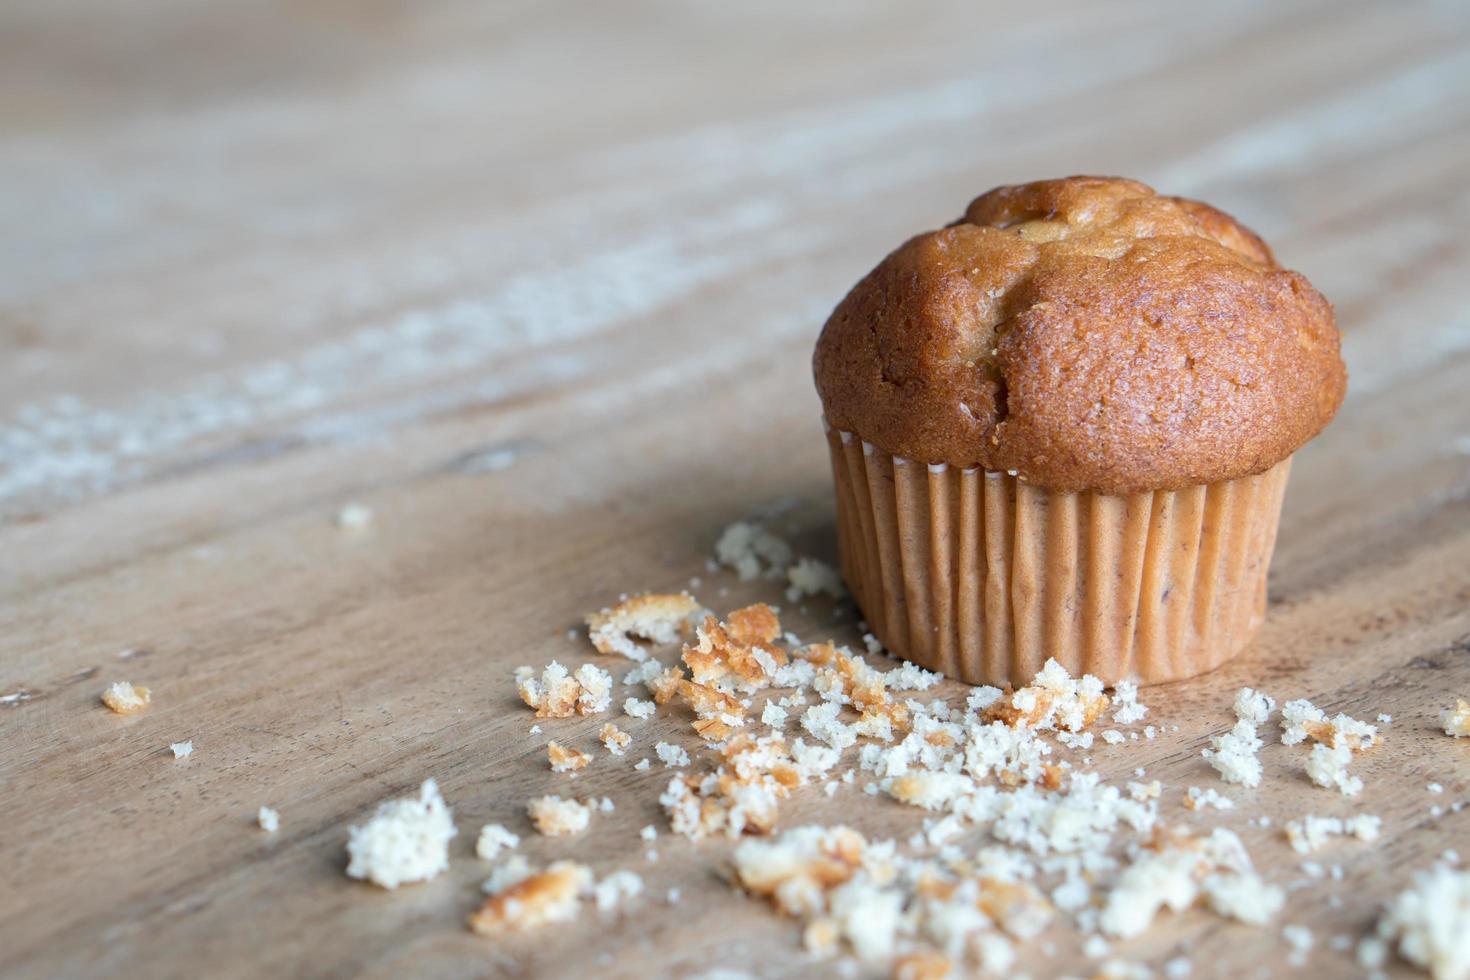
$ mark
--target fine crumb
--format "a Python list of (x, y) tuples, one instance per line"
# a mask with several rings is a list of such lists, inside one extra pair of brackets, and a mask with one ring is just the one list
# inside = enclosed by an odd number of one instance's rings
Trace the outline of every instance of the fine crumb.
[(102, 702), (115, 713), (127, 715), (138, 713), (145, 709), (151, 702), (151, 693), (149, 688), (135, 685), (126, 681), (118, 681), (110, 685), (101, 695)]
[(623, 755), (631, 741), (631, 736), (621, 730), (611, 722), (607, 722), (602, 727), (599, 733), (599, 739), (611, 755)]
[(568, 772), (584, 768), (591, 760), (591, 755), (562, 745), (552, 739), (547, 746), (549, 763), (553, 772)]
[(335, 522), (338, 527), (349, 530), (358, 530), (363, 529), (371, 525), (374, 519), (373, 511), (368, 507), (360, 503), (352, 502), (343, 506), (336, 515)]
[(170, 748), (176, 760), (184, 758), (192, 754), (193, 750), (192, 740), (186, 740), (186, 741), (170, 743)]
[(591, 809), (583, 803), (553, 795), (531, 799), (527, 805), (527, 812), (536, 830), (544, 836), (565, 836), (578, 834), (586, 830), (590, 821)]
[(1454, 737), (1470, 737), (1470, 702), (1463, 698), (1459, 698), (1455, 707), (1443, 709), (1440, 716), (1440, 724), (1445, 734)]
[(635, 637), (657, 645), (675, 644), (689, 628), (693, 618), (702, 614), (703, 610), (698, 601), (686, 593), (674, 594), (647, 594), (626, 599), (614, 606), (586, 616), (590, 640), (597, 651), (606, 654), (618, 654), (633, 660), (645, 660), (648, 652), (635, 641)]
[(593, 874), (587, 866), (571, 861), (557, 861), (542, 872), (530, 875), (487, 898), (481, 908), (469, 917), (468, 924), (472, 931), (484, 936), (498, 936), (508, 932), (521, 932), (553, 923), (569, 922), (577, 917), (580, 897), (592, 890)]
[(272, 834), (278, 831), (280, 824), (279, 813), (273, 808), (266, 806), (262, 806), (258, 809), (256, 820), (261, 830)]
[(486, 860), (493, 860), (506, 850), (513, 850), (520, 844), (520, 837), (499, 824), (486, 824), (481, 829), (476, 842), (476, 853), (479, 858)]
[(380, 804), (374, 816), (362, 827), (350, 827), (347, 848), (350, 860), (346, 873), (351, 877), (369, 880), (383, 888), (392, 889), (401, 884), (431, 879), (448, 867), (448, 842), (456, 835), (451, 813), (432, 778), (422, 784), (419, 796), (396, 799)]

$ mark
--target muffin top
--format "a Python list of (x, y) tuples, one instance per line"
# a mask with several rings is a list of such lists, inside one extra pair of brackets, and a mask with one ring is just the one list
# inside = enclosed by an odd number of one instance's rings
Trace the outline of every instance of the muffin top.
[(1175, 489), (1260, 473), (1285, 458), (1326, 426), (1342, 402), (1346, 379), (1331, 307), (1301, 274), (1280, 268), (1262, 240), (1222, 211), (1196, 201), (1160, 195), (1140, 182), (1115, 178), (1075, 177), (997, 188), (974, 200), (957, 223), (906, 241), (857, 284), (840, 303), (822, 330), (813, 359), (816, 381), (828, 423), (892, 454), (925, 463), (1005, 471), (1050, 489), (1118, 494)]

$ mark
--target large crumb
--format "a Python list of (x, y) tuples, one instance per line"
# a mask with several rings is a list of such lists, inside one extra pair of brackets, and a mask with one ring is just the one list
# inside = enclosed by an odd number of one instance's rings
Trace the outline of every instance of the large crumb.
[(589, 826), (591, 812), (589, 807), (575, 800), (564, 799), (554, 794), (533, 799), (527, 805), (528, 814), (536, 830), (544, 836), (563, 836), (579, 834)]
[(781, 633), (779, 620), (768, 605), (758, 604), (729, 613), (727, 623), (720, 623), (711, 615), (696, 629), (696, 643), (683, 646), (682, 657), (695, 683), (744, 691), (754, 691), (769, 685), (779, 669), (787, 663), (787, 655), (774, 643)]
[(1402, 958), (1428, 971), (1435, 980), (1467, 980), (1470, 976), (1470, 873), (1439, 865), (1431, 871), (1416, 874), (1413, 886), (1397, 896), (1377, 925), (1377, 934), (1380, 940), (1395, 945)]
[(673, 644), (688, 629), (691, 618), (700, 614), (702, 609), (698, 601), (686, 593), (674, 594), (647, 594), (626, 599), (614, 606), (589, 615), (586, 620), (592, 645), (603, 654), (619, 654), (632, 660), (644, 660), (648, 652), (635, 641), (635, 637), (660, 645)]
[(492, 936), (528, 930), (553, 923), (572, 921), (577, 915), (580, 897), (591, 889), (594, 875), (585, 865), (570, 861), (557, 861), (542, 872), (530, 875), (487, 898), (481, 908), (470, 916), (468, 922), (471, 929), (478, 934)]
[(346, 874), (352, 877), (369, 880), (383, 888), (394, 889), (400, 884), (428, 880), (448, 868), (448, 842), (456, 835), (451, 813), (432, 778), (423, 782), (418, 797), (406, 797), (381, 803), (373, 817), (362, 828), (350, 827), (347, 848), (350, 859)]
[(110, 685), (101, 695), (102, 702), (115, 713), (127, 715), (141, 712), (151, 703), (151, 693), (149, 688), (135, 685), (126, 681), (118, 681)]

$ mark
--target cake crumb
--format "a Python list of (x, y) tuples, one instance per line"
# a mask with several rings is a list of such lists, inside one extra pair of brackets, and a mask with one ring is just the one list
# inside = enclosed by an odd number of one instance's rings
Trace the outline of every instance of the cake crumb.
[(1264, 723), (1276, 706), (1275, 700), (1268, 695), (1248, 687), (1243, 687), (1237, 694), (1233, 707), (1238, 719), (1257, 725)]
[(599, 733), (599, 739), (611, 755), (623, 755), (631, 741), (631, 736), (624, 732), (611, 722), (607, 722), (602, 727)]
[(687, 767), (690, 763), (690, 759), (686, 750), (679, 746), (660, 740), (655, 746), (655, 754), (664, 764), (666, 768), (681, 767)]
[(587, 829), (590, 821), (591, 809), (583, 803), (553, 795), (547, 795), (530, 800), (527, 805), (527, 812), (536, 830), (544, 836), (567, 836), (579, 834)]
[(596, 884), (593, 890), (594, 900), (598, 912), (605, 915), (614, 911), (626, 901), (637, 896), (643, 892), (644, 886), (641, 876), (629, 870), (617, 870), (608, 875)]
[[(1441, 865), (1415, 875), (1413, 885), (1401, 893), (1391, 902), (1375, 928), (1378, 945), (1393, 945), (1404, 959), (1429, 972), (1437, 980), (1464, 980), (1470, 976), (1470, 873)], [(1359, 962), (1364, 962), (1365, 956), (1376, 959), (1380, 967), (1387, 956), (1372, 946), (1359, 946)]]
[(1470, 737), (1470, 702), (1463, 698), (1458, 698), (1455, 707), (1443, 709), (1440, 716), (1440, 724), (1445, 734), (1454, 737)]
[(653, 701), (641, 700), (631, 697), (624, 700), (623, 709), (625, 714), (636, 719), (645, 720), (653, 716), (656, 710), (656, 705)]
[(476, 842), (476, 853), (479, 858), (486, 860), (495, 860), (504, 850), (511, 850), (519, 846), (520, 837), (499, 824), (485, 824), (481, 829)]
[(589, 637), (595, 649), (604, 654), (618, 654), (633, 660), (645, 660), (648, 651), (635, 642), (635, 637), (657, 645), (667, 645), (677, 642), (690, 627), (692, 618), (702, 614), (703, 610), (698, 601), (687, 593), (673, 594), (646, 594), (625, 599), (613, 607), (605, 608), (586, 617)]
[(347, 848), (350, 859), (346, 872), (351, 877), (368, 880), (386, 889), (394, 889), (401, 884), (429, 880), (448, 867), (448, 842), (456, 835), (451, 813), (432, 778), (424, 781), (417, 797), (405, 797), (381, 803), (374, 815), (363, 827), (350, 826)]
[(568, 772), (584, 768), (591, 760), (590, 754), (564, 746), (552, 739), (547, 745), (548, 759), (553, 772)]
[(193, 751), (192, 739), (186, 741), (170, 743), (170, 748), (175, 759), (181, 759), (190, 756)]
[(273, 834), (278, 831), (280, 824), (279, 813), (274, 809), (267, 806), (260, 806), (257, 812), (256, 818), (259, 828), (267, 833)]
[(1199, 811), (1212, 807), (1222, 810), (1230, 810), (1235, 808), (1235, 804), (1232, 799), (1221, 794), (1216, 789), (1189, 786), (1183, 804), (1189, 809)]
[(1364, 814), (1360, 814), (1349, 818), (1321, 817), (1306, 815), (1300, 820), (1288, 821), (1285, 826), (1285, 833), (1293, 849), (1299, 854), (1308, 854), (1324, 846), (1330, 836), (1353, 836), (1362, 841), (1374, 841), (1380, 835), (1381, 821), (1380, 817)]
[(151, 703), (151, 692), (149, 688), (135, 685), (127, 681), (118, 681), (110, 685), (101, 695), (102, 702), (115, 713), (126, 715), (135, 714), (145, 709)]
[(531, 667), (523, 666), (514, 670), (518, 694), (526, 705), (535, 709), (537, 718), (566, 718), (574, 714), (589, 715), (605, 712), (611, 703), (612, 677), (608, 672), (592, 664), (583, 664), (573, 675), (554, 659), (543, 671), (538, 679)]
[(776, 578), (782, 576), (792, 560), (792, 551), (785, 541), (758, 525), (744, 521), (736, 521), (725, 528), (714, 547), (718, 563), (734, 570), (741, 581), (748, 581), (763, 577)]
[(468, 924), (472, 931), (484, 936), (497, 936), (509, 932), (520, 932), (553, 923), (567, 922), (576, 918), (580, 897), (592, 889), (593, 875), (587, 866), (571, 861), (557, 861), (542, 872), (533, 874), (487, 898), (481, 908), (469, 917)]
[(1138, 688), (1136, 683), (1124, 680), (1118, 682), (1114, 689), (1113, 697), (1115, 708), (1112, 718), (1116, 724), (1132, 724), (1138, 722), (1147, 714), (1148, 708), (1137, 701)]
[(1256, 754), (1263, 744), (1257, 735), (1254, 723), (1247, 719), (1240, 719), (1228, 733), (1211, 737), (1210, 747), (1203, 750), (1202, 755), (1219, 774), (1223, 781), (1252, 788), (1259, 785), (1262, 773), (1262, 766)]
[(1331, 746), (1323, 742), (1313, 746), (1304, 767), (1306, 773), (1313, 783), (1324, 788), (1335, 788), (1345, 796), (1357, 796), (1364, 784), (1360, 778), (1349, 774), (1348, 765), (1352, 758), (1352, 750), (1346, 745)]
[(840, 575), (830, 565), (810, 557), (802, 557), (787, 568), (786, 573), (789, 584), (785, 594), (788, 601), (797, 602), (804, 597), (824, 594), (836, 599), (841, 599), (847, 594)]

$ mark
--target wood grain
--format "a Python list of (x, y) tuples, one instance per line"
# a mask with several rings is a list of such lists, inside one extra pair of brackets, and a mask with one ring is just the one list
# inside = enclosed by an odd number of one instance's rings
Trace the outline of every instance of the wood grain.
[[(809, 974), (794, 928), (722, 880), (729, 844), (659, 838), (656, 864), (639, 857), (665, 774), (631, 769), (659, 738), (685, 738), (677, 717), (635, 724), (629, 757), (599, 757), (571, 786), (617, 803), (586, 838), (526, 841), (533, 861), (566, 856), (642, 872), (652, 893), (637, 916), (494, 945), (462, 927), (488, 868), (471, 854), (482, 821), (526, 832), (525, 799), (570, 785), (545, 767), (545, 737), (589, 745), (601, 718), (532, 724), (513, 696), (512, 667), (596, 659), (567, 629), (621, 591), (675, 589), (700, 575), (705, 603), (727, 607), (775, 593), (704, 569), (715, 538), (729, 520), (771, 511), (803, 553), (834, 557), (829, 475), (807, 360), (818, 325), (848, 285), (907, 233), (944, 222), (994, 183), (1083, 171), (1124, 173), (1236, 212), (1336, 302), (1352, 381), (1338, 422), (1295, 459), (1273, 572), (1270, 619), (1246, 656), (1211, 677), (1145, 692), (1151, 721), (1178, 734), (1091, 753), (1109, 780), (1144, 766), (1175, 810), (1186, 785), (1217, 785), (1199, 754), (1242, 683), (1365, 718), (1391, 713), (1385, 745), (1357, 765), (1386, 833), (1376, 845), (1339, 844), (1318, 856), (1343, 878), (1309, 880), (1279, 834), (1284, 819), (1354, 807), (1304, 781), (1294, 749), (1266, 746), (1267, 782), (1201, 823), (1234, 827), (1292, 902), (1276, 926), (1260, 931), (1197, 913), (1169, 917), (1118, 952), (1155, 964), (1186, 950), (1203, 977), (1284, 972), (1283, 923), (1309, 925), (1319, 941), (1302, 975), (1358, 975), (1329, 937), (1362, 934), (1382, 902), (1447, 847), (1470, 845), (1468, 746), (1432, 732), (1437, 709), (1470, 688), (1470, 241), (1470, 23), (1453, 3), (1060, 4), (1041, 14), (1013, 5), (720, 6), (313, 2), (285, 5), (19, 1), (0, 11), (0, 692), (0, 776), (0, 972), (12, 976), (688, 976), (719, 965), (773, 977)], [(433, 775), (461, 827), (448, 874), (390, 895), (344, 878), (345, 826)], [(908, 836), (919, 812), (849, 790), (797, 797), (782, 824), (848, 819), (870, 834)], [(784, 618), (801, 637), (857, 640), (853, 619), (818, 600)], [(1021, 966), (1034, 976), (1088, 971), (1075, 939), (1058, 930), (1054, 957), (1028, 947)], [(120, 719), (97, 702), (103, 685), (121, 678), (153, 688), (151, 711)], [(349, 500), (371, 506), (376, 522), (352, 534), (332, 519)], [(281, 810), (279, 835), (253, 827), (260, 804)], [(167, 744), (185, 738), (196, 752), (176, 763)]]

